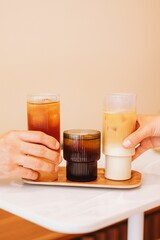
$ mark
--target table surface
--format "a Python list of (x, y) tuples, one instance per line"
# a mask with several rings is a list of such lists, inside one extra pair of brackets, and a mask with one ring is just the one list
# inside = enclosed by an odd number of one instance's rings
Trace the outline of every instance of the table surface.
[[(1, 178), (0, 181), (0, 208), (1, 208), (48, 229), (59, 232), (68, 233), (88, 233), (105, 227), (127, 218), (133, 215), (150, 209), (160, 205), (160, 154), (152, 150), (149, 150), (132, 163), (132, 169), (142, 172), (142, 184), (139, 188), (119, 190), (121, 189), (106, 189), (88, 188), (53, 186), (41, 186), (25, 184), (20, 180), (7, 179)], [(104, 156), (99, 161), (99, 168), (104, 166)]]

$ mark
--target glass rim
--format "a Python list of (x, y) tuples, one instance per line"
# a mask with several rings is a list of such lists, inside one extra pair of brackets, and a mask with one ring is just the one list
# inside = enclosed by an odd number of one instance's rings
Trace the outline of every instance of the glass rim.
[(113, 93), (107, 94), (104, 96), (105, 98), (108, 97), (129, 97), (129, 96), (133, 97), (137, 97), (137, 94), (135, 93), (127, 92), (129, 93), (125, 92), (124, 93), (122, 92), (116, 92), (118, 93)]
[(65, 130), (63, 133), (64, 138), (75, 139), (87, 139), (85, 140), (89, 139), (87, 140), (91, 139), (95, 139), (100, 138), (101, 133), (100, 132), (99, 130), (89, 129), (72, 129), (68, 130)]
[(55, 102), (59, 102), (60, 100), (60, 95), (61, 94), (57, 93), (43, 92), (41, 93), (35, 93), (27, 94), (27, 102), (32, 103), (40, 103)]
[(135, 93), (125, 93), (122, 92), (118, 93), (108, 94), (104, 96), (103, 109), (106, 112), (120, 112), (136, 111), (137, 99), (137, 94)]

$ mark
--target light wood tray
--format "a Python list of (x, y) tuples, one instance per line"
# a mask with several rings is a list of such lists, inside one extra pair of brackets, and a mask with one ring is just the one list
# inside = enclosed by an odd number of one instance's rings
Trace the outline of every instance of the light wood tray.
[(93, 181), (87, 182), (75, 182), (71, 181), (66, 178), (66, 168), (64, 167), (59, 167), (58, 180), (51, 182), (43, 182), (33, 181), (23, 180), (24, 182), (28, 184), (39, 185), (61, 186), (74, 187), (80, 187), (99, 188), (111, 188), (124, 189), (128, 189), (135, 188), (140, 186), (142, 182), (142, 176), (140, 172), (132, 170), (131, 174), (131, 178), (129, 180), (119, 181), (109, 180), (104, 177), (104, 168), (98, 168), (98, 170), (97, 179)]

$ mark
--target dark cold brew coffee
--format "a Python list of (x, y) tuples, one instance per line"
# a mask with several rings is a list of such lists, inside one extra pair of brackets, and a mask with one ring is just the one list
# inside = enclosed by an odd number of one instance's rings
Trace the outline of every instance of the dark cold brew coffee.
[(76, 181), (82, 181), (80, 182), (96, 180), (97, 176), (97, 160), (99, 160), (100, 156), (100, 132), (96, 130), (88, 130), (74, 129), (72, 130), (64, 131), (63, 140), (63, 145), (64, 149), (63, 154), (64, 154), (64, 158), (67, 162), (66, 169), (67, 173), (67, 177), (69, 180)]

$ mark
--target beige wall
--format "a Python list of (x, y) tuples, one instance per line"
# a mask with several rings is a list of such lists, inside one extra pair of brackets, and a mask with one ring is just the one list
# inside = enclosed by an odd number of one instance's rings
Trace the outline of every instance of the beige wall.
[(0, 0), (0, 95), (1, 99), (0, 104), (1, 113), (0, 120), (0, 133), (9, 129), (26, 129), (26, 94), (32, 92), (43, 92), (41, 91), (59, 92), (61, 96), (61, 116), (62, 130), (76, 127), (101, 129), (102, 115), (102, 106), (103, 98), (106, 93), (119, 92), (136, 92), (138, 96), (138, 112), (145, 113), (155, 113), (160, 112), (160, 0)]

